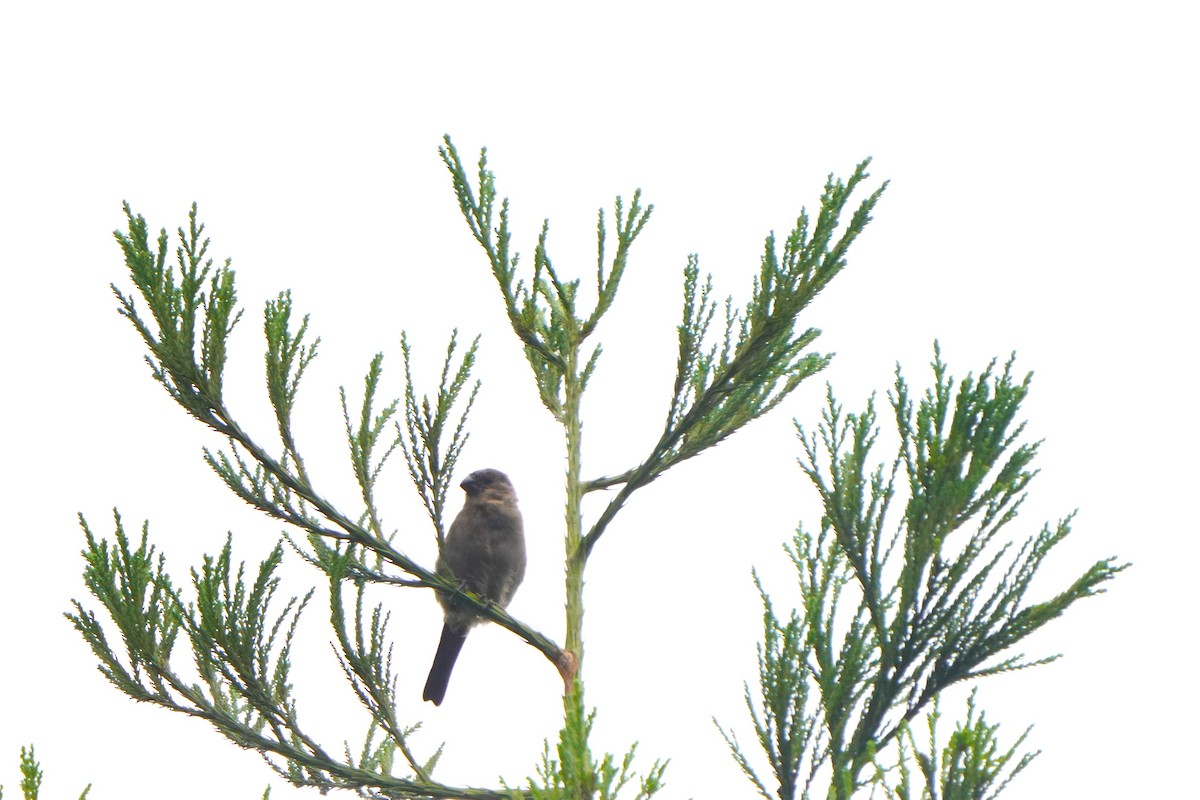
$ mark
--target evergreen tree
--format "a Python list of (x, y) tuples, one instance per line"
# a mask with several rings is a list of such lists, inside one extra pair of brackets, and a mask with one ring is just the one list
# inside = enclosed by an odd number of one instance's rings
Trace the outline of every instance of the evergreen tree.
[[(104, 675), (128, 696), (206, 720), (237, 745), (258, 751), (276, 773), (297, 786), (353, 790), (366, 797), (611, 798), (626, 788), (643, 799), (663, 786), (664, 760), (634, 771), (635, 744), (623, 754), (594, 753), (589, 741), (596, 712), (586, 704), (582, 588), (589, 557), (631, 496), (677, 464), (700, 454), (774, 408), (831, 358), (810, 349), (820, 332), (799, 324), (807, 305), (845, 267), (848, 248), (868, 223), (886, 183), (853, 206), (850, 198), (868, 177), (866, 160), (844, 181), (829, 177), (814, 216), (803, 211), (782, 244), (769, 235), (745, 304), (717, 300), (694, 255), (684, 268), (676, 373), (659, 437), (626, 471), (601, 477), (584, 477), (581, 403), (602, 351), (591, 339), (615, 300), (632, 248), (654, 211), (637, 193), (598, 215), (594, 291), (556, 270), (548, 253), (548, 222), (538, 236), (530, 270), (523, 270), (512, 247), (508, 200), (500, 201), (483, 151), (473, 180), (448, 137), (440, 151), (469, 230), (484, 251), (511, 326), (526, 355), (541, 402), (563, 430), (567, 456), (565, 512), (566, 637), (560, 644), (406, 554), (411, 532), (385, 531), (375, 496), (382, 471), (399, 449), (440, 548), (447, 532), (444, 517), (479, 383), (472, 380), (479, 339), (464, 346), (452, 335), (436, 390), (425, 394), (413, 379), (411, 343), (401, 334), (405, 396), (381, 400), (382, 353), (370, 362), (359, 404), (341, 390), (344, 428), (359, 496), (343, 502), (329, 499), (308, 473), (291, 421), (300, 382), (319, 347), (286, 291), (264, 304), (267, 392), (277, 423), (277, 442), (257, 441), (246, 432), (224, 394), (229, 336), (241, 318), (230, 261), (214, 269), (195, 205), (179, 235), (172, 266), (167, 230), (152, 240), (147, 222), (126, 204), (127, 231), (116, 232), (134, 289), (127, 294), (114, 285), (120, 311), (141, 335), (153, 377), (185, 411), (226, 439), (225, 448), (203, 451), (207, 463), (235, 495), (289, 527), (284, 539), (328, 584), (333, 640), (349, 688), (371, 716), (361, 747), (338, 754), (303, 724), (291, 675), (293, 635), (316, 590), (284, 600), (276, 596), (283, 541), (253, 570), (235, 560), (231, 541), (192, 572), (190, 590), (169, 577), (145, 526), (133, 537), (115, 512), (113, 540), (98, 537), (84, 518), (86, 585), (107, 614), (106, 622), (78, 601), (68, 617), (88, 642)], [(787, 550), (799, 577), (801, 600), (794, 611), (780, 616), (761, 582), (764, 627), (758, 693), (745, 689), (752, 724), (771, 771), (769, 781), (730, 731), (720, 728), (737, 762), (763, 797), (808, 797), (823, 780), (828, 798), (847, 798), (870, 787), (893, 797), (990, 797), (1033, 757), (997, 749), (996, 731), (971, 704), (945, 747), (920, 750), (910, 724), (924, 712), (935, 737), (939, 694), (950, 685), (1043, 662), (1013, 652), (1022, 639), (1111, 578), (1122, 566), (1101, 560), (1049, 601), (1025, 602), (1026, 589), (1047, 553), (1070, 532), (1068, 519), (1030, 538), (1014, 552), (998, 535), (1017, 515), (1038, 445), (1022, 442), (1016, 414), (1029, 386), (1007, 365), (955, 383), (935, 350), (935, 386), (917, 401), (898, 372), (890, 398), (902, 444), (890, 467), (870, 465), (877, 430), (874, 409), (846, 415), (833, 396), (814, 434), (799, 426), (802, 468), (825, 504), (819, 525), (799, 528)], [(529, 778), (492, 788), (465, 788), (434, 774), (441, 748), (421, 753), (412, 739), (417, 724), (399, 714), (388, 615), (367, 601), (368, 586), (432, 589), (501, 626), (543, 654), (563, 677), (563, 726)], [(582, 514), (584, 496), (604, 490), (608, 499), (593, 520)], [(179, 670), (187, 648), (200, 682)], [(113, 648), (105, 631), (116, 627), (124, 647)]]

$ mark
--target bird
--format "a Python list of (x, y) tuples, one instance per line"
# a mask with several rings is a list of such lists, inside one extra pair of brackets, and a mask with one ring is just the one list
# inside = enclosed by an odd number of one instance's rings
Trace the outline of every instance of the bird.
[[(497, 469), (487, 468), (472, 472), (459, 484), (466, 494), (464, 506), (451, 525), (436, 563), (437, 574), (453, 581), (462, 589), (472, 592), (502, 608), (507, 607), (524, 576), (526, 565), (526, 551), (522, 516), (518, 508), (515, 490), (507, 475)], [(423, 699), (439, 707), (444, 699), (451, 673), (470, 629), (486, 619), (451, 596), (439, 592), (437, 598), (444, 610), (444, 624), (438, 647), (423, 692)]]

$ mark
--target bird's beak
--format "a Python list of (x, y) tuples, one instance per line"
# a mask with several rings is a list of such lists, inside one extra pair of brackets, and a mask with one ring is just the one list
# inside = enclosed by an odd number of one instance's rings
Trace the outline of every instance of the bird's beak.
[(470, 475), (460, 483), (460, 487), (465, 490), (468, 494), (472, 494), (480, 489), (479, 484)]

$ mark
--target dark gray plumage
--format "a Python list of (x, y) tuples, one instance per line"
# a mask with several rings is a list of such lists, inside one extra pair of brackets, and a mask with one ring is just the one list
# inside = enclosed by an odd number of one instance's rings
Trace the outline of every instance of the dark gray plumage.
[[(473, 592), (503, 608), (509, 604), (524, 575), (526, 562), (523, 522), (512, 483), (504, 473), (494, 469), (483, 469), (472, 473), (460, 484), (467, 494), (465, 505), (451, 525), (436, 565), (437, 573), (456, 581), (461, 588)], [(453, 668), (470, 628), (484, 620), (471, 609), (439, 593), (438, 600), (444, 609), (445, 621), (437, 652), (423, 692), (423, 699), (441, 705)]]

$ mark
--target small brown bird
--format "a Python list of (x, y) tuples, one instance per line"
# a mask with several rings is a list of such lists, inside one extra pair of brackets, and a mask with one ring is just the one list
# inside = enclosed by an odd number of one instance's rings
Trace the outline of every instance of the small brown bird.
[[(495, 469), (482, 469), (472, 473), (460, 484), (467, 496), (464, 506), (451, 525), (436, 565), (438, 574), (456, 581), (461, 588), (473, 592), (503, 608), (507, 607), (524, 575), (526, 563), (523, 523), (513, 485), (505, 474)], [(438, 600), (444, 609), (445, 621), (439, 645), (423, 693), (423, 699), (438, 705), (443, 701), (451, 673), (471, 627), (486, 620), (468, 607), (455, 602), (454, 598), (438, 593)]]

